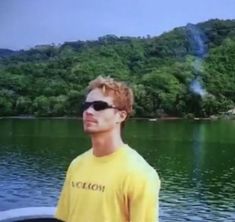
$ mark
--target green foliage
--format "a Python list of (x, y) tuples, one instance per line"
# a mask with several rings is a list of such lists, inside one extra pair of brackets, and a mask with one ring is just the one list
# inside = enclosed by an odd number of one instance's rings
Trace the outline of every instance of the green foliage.
[[(184, 27), (177, 28), (158, 37), (137, 38), (133, 37), (118, 37), (114, 35), (108, 35), (101, 37), (96, 41), (85, 41), (67, 42), (59, 46), (51, 45), (42, 45), (26, 51), (22, 50), (17, 52), (6, 50), (1, 50), (0, 55), (0, 116), (13, 115), (61, 116), (74, 116), (81, 115), (80, 105), (84, 98), (84, 90), (89, 81), (99, 75), (110, 76), (128, 82), (134, 90), (135, 96), (135, 116), (144, 117), (174, 116), (197, 117), (205, 117), (225, 111), (234, 106), (235, 100), (235, 20), (229, 20), (225, 21), (216, 19), (195, 25), (201, 30), (204, 41), (202, 47), (208, 50), (199, 58), (195, 47), (192, 43), (192, 37), (189, 31), (190, 24)], [(191, 91), (189, 84), (199, 76), (207, 93), (203, 98)]]
[(0, 92), (0, 115), (4, 116), (7, 115), (13, 115), (14, 113), (14, 105), (15, 95), (14, 91), (6, 89), (1, 89)]
[(234, 38), (229, 38), (225, 39), (222, 45), (211, 50), (207, 59), (207, 62), (205, 67), (206, 71), (204, 78), (204, 80), (206, 84), (206, 86), (211, 93), (216, 96), (221, 96), (221, 95), (233, 101), (235, 101), (235, 64), (235, 35)]
[(16, 113), (19, 114), (27, 114), (32, 113), (32, 102), (30, 98), (26, 96), (19, 96), (16, 101)]
[(48, 98), (44, 96), (39, 96), (35, 98), (33, 102), (33, 110), (35, 115), (38, 116), (46, 116), (50, 114), (50, 103), (49, 98)]

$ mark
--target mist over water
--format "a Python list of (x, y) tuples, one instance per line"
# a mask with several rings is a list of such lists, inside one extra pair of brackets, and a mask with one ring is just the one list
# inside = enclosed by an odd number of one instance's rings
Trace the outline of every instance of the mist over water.
[(202, 31), (195, 25), (191, 24), (187, 24), (186, 28), (188, 32), (189, 42), (193, 53), (196, 57), (192, 63), (192, 66), (196, 75), (196, 76), (192, 81), (189, 87), (192, 92), (201, 96), (202, 97), (206, 95), (207, 93), (201, 83), (201, 79), (200, 74), (203, 70), (203, 60), (207, 55), (208, 49), (205, 43), (206, 39), (206, 37)]
[(188, 24), (186, 27), (187, 32), (188, 34), (190, 45), (194, 55), (199, 58), (205, 58), (207, 55), (208, 49), (206, 44), (205, 43), (207, 38), (206, 37), (204, 33), (200, 30), (198, 26), (192, 24)]
[(201, 84), (199, 79), (197, 78), (193, 80), (190, 85), (190, 90), (195, 93), (201, 95), (199, 96), (203, 97), (207, 94), (205, 90), (203, 89), (202, 84)]

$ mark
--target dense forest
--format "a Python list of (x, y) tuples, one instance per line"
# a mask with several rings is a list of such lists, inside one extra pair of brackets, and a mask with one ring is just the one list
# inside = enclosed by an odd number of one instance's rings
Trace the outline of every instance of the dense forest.
[(162, 117), (166, 116), (189, 117), (206, 117), (223, 112), (235, 107), (235, 20), (222, 20), (214, 19), (206, 22), (195, 24), (188, 24), (174, 29), (157, 37), (118, 37), (114, 35), (107, 35), (99, 38), (95, 41), (86, 41), (66, 42), (60, 45), (39, 45), (27, 50), (16, 51), (5, 49), (0, 49), (0, 116), (28, 115), (43, 116), (80, 116), (80, 105), (84, 98), (84, 89), (89, 81), (100, 75), (109, 76), (125, 81), (134, 89), (135, 97), (134, 117)]

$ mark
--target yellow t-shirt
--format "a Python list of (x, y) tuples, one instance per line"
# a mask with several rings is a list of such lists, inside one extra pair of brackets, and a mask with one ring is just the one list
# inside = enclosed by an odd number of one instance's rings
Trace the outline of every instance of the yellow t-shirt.
[(56, 214), (56, 218), (67, 222), (154, 222), (158, 221), (158, 201), (160, 186), (160, 181), (157, 173), (137, 152), (125, 144), (124, 146), (119, 148), (113, 153), (109, 155), (101, 157), (94, 156), (91, 149), (74, 159), (69, 167), (58, 204)]

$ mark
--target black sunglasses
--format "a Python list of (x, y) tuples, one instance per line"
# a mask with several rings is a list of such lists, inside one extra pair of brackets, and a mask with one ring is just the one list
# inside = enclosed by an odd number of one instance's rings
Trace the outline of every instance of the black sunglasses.
[(107, 102), (103, 101), (95, 101), (91, 102), (84, 102), (82, 105), (82, 110), (83, 112), (89, 108), (91, 105), (92, 107), (95, 111), (99, 111), (112, 108), (114, 109), (118, 109), (118, 108), (108, 104)]

